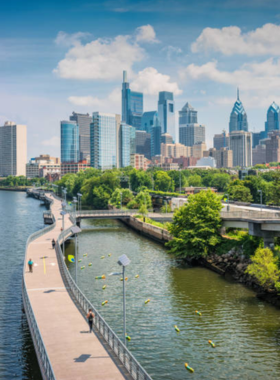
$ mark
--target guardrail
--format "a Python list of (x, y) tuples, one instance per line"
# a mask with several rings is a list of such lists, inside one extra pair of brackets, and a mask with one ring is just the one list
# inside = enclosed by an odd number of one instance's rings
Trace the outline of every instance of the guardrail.
[(280, 219), (280, 212), (276, 213), (263, 211), (249, 211), (251, 210), (243, 211), (230, 211), (232, 210), (227, 211), (225, 210), (226, 211), (221, 211), (221, 215), (222, 219), (236, 219), (257, 220), (276, 220), (276, 221)]
[[(24, 265), (23, 269), (22, 290), (23, 303), (30, 331), (34, 345), (36, 353), (42, 376), (44, 380), (55, 380), (55, 376), (48, 356), (46, 348), (39, 330), (35, 315), (32, 308), (29, 298), (25, 281), (25, 277), (24, 275), (26, 268), (27, 255), (27, 251), (29, 244), (41, 236), (52, 230), (56, 225), (56, 221), (53, 222), (55, 223), (34, 233), (29, 236), (26, 243)], [(54, 201), (49, 198), (51, 205)]]
[(84, 210), (76, 211), (76, 215), (77, 217), (81, 216), (79, 217), (90, 215), (88, 216), (95, 215), (110, 215), (125, 216), (129, 216), (133, 214), (137, 214), (139, 212), (136, 208), (136, 210), (124, 210), (114, 209), (108, 210), (110, 209), (106, 210)]
[(95, 315), (94, 324), (96, 328), (121, 362), (134, 380), (153, 380), (121, 341), (110, 327), (95, 308), (78, 287), (70, 274), (65, 263), (61, 247), (63, 240), (71, 235), (71, 227), (59, 234), (59, 236), (56, 245), (57, 254), (60, 270), (69, 291), (71, 291), (73, 295), (83, 312), (87, 314), (88, 310), (92, 309)]

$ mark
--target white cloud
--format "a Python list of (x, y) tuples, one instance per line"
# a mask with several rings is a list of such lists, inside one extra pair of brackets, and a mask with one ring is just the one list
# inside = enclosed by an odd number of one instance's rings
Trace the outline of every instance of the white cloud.
[(53, 136), (53, 137), (47, 140), (42, 141), (41, 144), (41, 145), (45, 146), (49, 146), (58, 148), (60, 145), (60, 138), (57, 136)]
[(139, 42), (157, 43), (159, 42), (156, 38), (156, 34), (153, 27), (152, 26), (148, 24), (137, 28), (136, 31), (136, 41)]
[(172, 92), (176, 95), (183, 93), (176, 82), (170, 82), (170, 76), (159, 73), (156, 69), (152, 67), (148, 67), (138, 73), (137, 77), (131, 84), (131, 89), (135, 91), (139, 91), (145, 94), (150, 95), (158, 95), (158, 91), (168, 91)]
[(79, 42), (68, 51), (64, 59), (59, 62), (57, 67), (54, 71), (57, 75), (63, 78), (85, 80), (89, 79), (110, 80), (119, 79), (122, 74), (122, 70), (127, 70), (130, 75), (132, 75), (132, 65), (136, 62), (140, 61), (145, 57), (145, 52), (136, 42), (132, 41), (130, 36), (124, 36), (120, 35), (112, 39), (98, 39), (84, 45)]
[(226, 56), (230, 56), (236, 54), (242, 54), (250, 56), (271, 55), (276, 56), (280, 56), (280, 25), (268, 23), (259, 28), (243, 34), (240, 28), (236, 26), (225, 27), (220, 29), (214, 28), (205, 28), (195, 42), (191, 45), (192, 52), (198, 52), (202, 51), (207, 52), (220, 52)]
[(170, 46), (171, 45), (164, 47), (161, 51), (166, 53), (168, 60), (171, 60), (175, 55), (175, 57), (183, 53), (182, 49), (178, 47)]
[(87, 107), (87, 109), (91, 107), (99, 108), (97, 109), (100, 111), (108, 112), (108, 110), (112, 110), (109, 112), (115, 112), (114, 110), (120, 109), (121, 105), (121, 92), (120, 88), (115, 88), (114, 90), (110, 92), (108, 96), (104, 98), (101, 98), (89, 96), (72, 96), (68, 97), (68, 102), (79, 107)]
[(200, 66), (193, 64), (191, 64), (179, 72), (180, 78), (183, 80), (211, 81), (230, 85), (239, 86), (243, 89), (248, 90), (268, 91), (273, 90), (278, 90), (280, 86), (280, 59), (276, 60), (270, 59), (260, 63), (247, 63), (241, 66), (241, 68), (232, 72), (219, 70), (216, 61), (209, 62)]
[(79, 44), (81, 39), (89, 37), (92, 34), (83, 32), (78, 32), (73, 34), (69, 34), (63, 31), (60, 31), (57, 36), (55, 40), (55, 42), (57, 45), (69, 47), (74, 45)]

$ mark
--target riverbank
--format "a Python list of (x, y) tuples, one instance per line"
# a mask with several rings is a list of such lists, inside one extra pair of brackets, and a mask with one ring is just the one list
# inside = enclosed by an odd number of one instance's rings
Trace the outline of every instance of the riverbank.
[(1, 187), (0, 185), (0, 190), (5, 191), (11, 191), (22, 192), (26, 192), (27, 188), (28, 189), (32, 187)]
[[(235, 281), (253, 289), (257, 294), (255, 296), (277, 307), (280, 307), (280, 293), (279, 295), (275, 289), (267, 290), (262, 287), (254, 277), (246, 273), (247, 266), (251, 263), (250, 259), (246, 258), (241, 248), (233, 248), (228, 252), (221, 255), (214, 254), (210, 255), (206, 258), (201, 258), (198, 260), (185, 260), (192, 265), (199, 265), (207, 268), (223, 276), (229, 276)], [(134, 217), (130, 217), (130, 219), (124, 221), (124, 223), (141, 234), (158, 242), (164, 244), (172, 239), (171, 234), (165, 229), (144, 222)]]

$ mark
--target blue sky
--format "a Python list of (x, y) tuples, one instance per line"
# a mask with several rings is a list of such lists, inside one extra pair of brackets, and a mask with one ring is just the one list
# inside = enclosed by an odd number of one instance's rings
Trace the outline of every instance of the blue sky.
[(95, 111), (121, 112), (121, 100), (120, 93), (123, 68), (128, 70), (131, 88), (144, 92), (144, 111), (156, 109), (158, 90), (175, 91), (176, 112), (188, 101), (198, 110), (199, 122), (206, 125), (207, 145), (211, 147), (213, 134), (228, 128), (229, 116), (236, 97), (236, 87), (239, 86), (241, 99), (247, 112), (250, 131), (258, 131), (263, 129), (267, 109), (272, 101), (280, 102), (280, 5), (278, 0), (222, 0), (208, 1), (166, 0), (146, 1), (128, 0), (104, 1), (48, 0), (34, 1), (11, 0), (0, 3), (0, 124), (9, 119), (28, 126), (28, 158), (43, 153), (59, 155), (59, 120), (68, 119), (72, 111), (91, 113)]

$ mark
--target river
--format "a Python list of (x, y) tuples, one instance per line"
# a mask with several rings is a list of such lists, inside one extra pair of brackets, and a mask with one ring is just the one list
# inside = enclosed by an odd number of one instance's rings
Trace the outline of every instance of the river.
[[(118, 221), (106, 220), (93, 221), (85, 220), (81, 224), (92, 230), (85, 230), (79, 237), (79, 256), (83, 261), (79, 264), (78, 285), (101, 313), (112, 328), (122, 337), (122, 283), (119, 276), (107, 276), (112, 272), (121, 271), (117, 261), (118, 257), (125, 252), (132, 262), (127, 268), (127, 333), (132, 339), (127, 345), (137, 359), (155, 380), (171, 380), (189, 378), (202, 380), (217, 379), (280, 379), (280, 310), (257, 299), (254, 292), (242, 285), (226, 279), (204, 268), (192, 268), (184, 266), (173, 257), (169, 255), (163, 246), (146, 238), (131, 230)], [(74, 243), (72, 240), (66, 247), (66, 255), (74, 253)], [(75, 265), (67, 260), (69, 269), (74, 277)], [(195, 373), (189, 373), (184, 366), (186, 362), (194, 369)], [(96, 280), (95, 276), (106, 274), (106, 280)], [(207, 340), (211, 340), (216, 344), (216, 348), (211, 347)], [(202, 313), (201, 317), (195, 314), (196, 309)], [(100, 305), (104, 300), (109, 300), (105, 306)], [(180, 329), (179, 333), (175, 332), (174, 325)], [(144, 304), (146, 299), (150, 299), (150, 303)], [(85, 270), (79, 269), (85, 264)], [(101, 288), (106, 284), (106, 290)], [(87, 257), (82, 256), (87, 253)]]
[(44, 227), (43, 220), (43, 208), (38, 201), (31, 198), (27, 198), (25, 193), (19, 192), (14, 192), (0, 191), (0, 234), (1, 238), (0, 251), (0, 283), (1, 287), (0, 298), (0, 380), (13, 380), (17, 379), (28, 380), (42, 380), (32, 340), (25, 315), (22, 310), (22, 295), (21, 288), (23, 267), (23, 263), (25, 252), (25, 244), (27, 239), (30, 234)]

